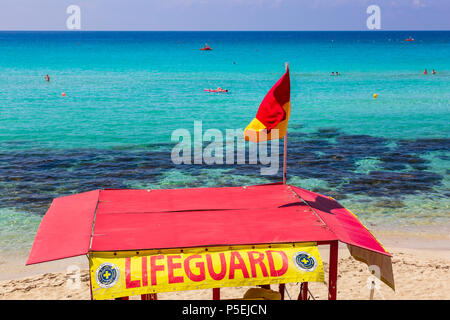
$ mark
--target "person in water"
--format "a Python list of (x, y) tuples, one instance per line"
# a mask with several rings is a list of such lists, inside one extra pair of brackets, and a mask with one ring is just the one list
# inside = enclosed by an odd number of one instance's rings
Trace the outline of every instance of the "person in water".
[(338, 72), (334, 73), (337, 75), (335, 76), (339, 76), (339, 73)]
[(336, 74), (333, 72), (332, 71), (331, 76), (334, 76)]
[(46, 81), (49, 82), (50, 80), (50, 78), (48, 74), (45, 76)]
[(436, 74), (436, 72), (433, 68), (432, 70), (432, 74)]
[(427, 69), (425, 69), (423, 73), (424, 75), (428, 74)]
[(206, 89), (203, 91), (214, 92), (228, 92), (228, 89), (222, 89), (221, 87), (217, 87), (217, 89)]

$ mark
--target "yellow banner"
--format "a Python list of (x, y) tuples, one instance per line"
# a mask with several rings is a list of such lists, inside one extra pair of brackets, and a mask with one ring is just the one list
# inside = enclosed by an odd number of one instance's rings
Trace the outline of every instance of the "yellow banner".
[(264, 245), (254, 245), (226, 247), (211, 247), (157, 250), (105, 252), (90, 252), (90, 273), (93, 299), (107, 299), (144, 294), (223, 287), (250, 286), (269, 284), (300, 282), (324, 282), (323, 266), (316, 243), (299, 243)]

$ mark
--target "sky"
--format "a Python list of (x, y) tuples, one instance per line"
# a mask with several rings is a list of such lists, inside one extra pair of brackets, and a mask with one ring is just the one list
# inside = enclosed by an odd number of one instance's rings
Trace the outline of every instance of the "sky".
[(377, 5), (380, 9), (380, 30), (450, 30), (450, 0), (0, 0), (0, 30), (68, 30), (66, 22), (71, 15), (66, 12), (69, 5), (77, 5), (80, 9), (80, 30), (90, 31), (101, 30), (152, 30), (159, 31), (188, 30), (211, 31), (228, 30), (247, 30), (251, 31), (264, 30), (330, 30), (334, 31), (347, 30), (368, 30), (366, 22), (370, 15), (366, 11), (370, 5)]

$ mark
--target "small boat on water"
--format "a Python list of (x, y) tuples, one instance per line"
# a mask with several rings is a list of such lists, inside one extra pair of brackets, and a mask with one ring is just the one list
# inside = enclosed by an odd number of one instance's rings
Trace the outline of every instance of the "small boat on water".
[(415, 39), (411, 37), (408, 37), (408, 38), (403, 41), (415, 41)]
[(210, 48), (208, 44), (207, 44), (202, 48), (199, 49), (203, 51), (208, 51), (212, 50), (211, 46)]

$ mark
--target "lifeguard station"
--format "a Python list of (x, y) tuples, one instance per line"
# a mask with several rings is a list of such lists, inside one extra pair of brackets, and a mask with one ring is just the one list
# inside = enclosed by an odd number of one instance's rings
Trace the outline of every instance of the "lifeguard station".
[(380, 268), (382, 281), (394, 289), (391, 256), (355, 216), (332, 198), (293, 186), (279, 183), (275, 184), (238, 187), (154, 190), (98, 190), (54, 199), (38, 230), (27, 264), (33, 264), (83, 255), (88, 256), (90, 268), (91, 299), (126, 299), (130, 296), (140, 295), (144, 300), (157, 299), (157, 293), (212, 288), (212, 299), (220, 299), (220, 289), (226, 287), (279, 285), (280, 297), (284, 299), (285, 283), (303, 283), (297, 299), (308, 299), (308, 282), (324, 282), (324, 270), (317, 246), (329, 246), (328, 299), (337, 300), (338, 242), (346, 243), (353, 257), (370, 265), (376, 265)]

